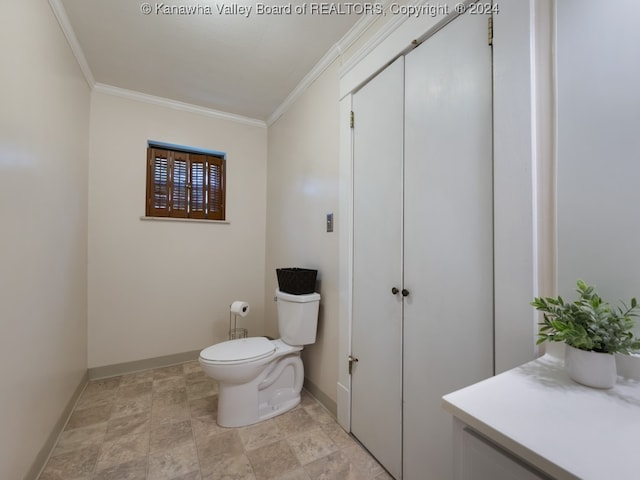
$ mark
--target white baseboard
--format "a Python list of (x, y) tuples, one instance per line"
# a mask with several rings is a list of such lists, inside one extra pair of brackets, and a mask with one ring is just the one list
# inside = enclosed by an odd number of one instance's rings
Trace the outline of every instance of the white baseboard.
[(77, 402), (85, 388), (89, 380), (88, 372), (85, 372), (77, 387), (46, 440), (33, 462), (31, 467), (25, 476), (23, 480), (36, 480), (45, 466), (61, 433), (62, 433), (73, 410)]

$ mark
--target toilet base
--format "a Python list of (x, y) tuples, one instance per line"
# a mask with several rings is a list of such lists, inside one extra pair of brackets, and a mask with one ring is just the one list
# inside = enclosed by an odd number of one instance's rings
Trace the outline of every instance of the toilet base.
[(284, 413), (294, 408), (299, 404), (301, 399), (300, 395), (304, 376), (303, 366), (299, 351), (284, 356), (269, 366), (253, 381), (246, 384), (238, 385), (219, 383), (217, 424), (223, 427), (239, 427), (258, 423)]
[(296, 407), (300, 403), (301, 399), (299, 391), (296, 395), (294, 392), (293, 398), (287, 400), (277, 404), (271, 405), (267, 403), (260, 405), (259, 412), (259, 418), (258, 422), (266, 420), (282, 414)]

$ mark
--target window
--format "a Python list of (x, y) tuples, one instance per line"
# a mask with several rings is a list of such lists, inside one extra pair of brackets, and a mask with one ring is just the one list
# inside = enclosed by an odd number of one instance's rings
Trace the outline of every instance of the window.
[(219, 220), (225, 220), (225, 161), (224, 154), (216, 154), (178, 149), (172, 149), (149, 143), (147, 158), (146, 216)]

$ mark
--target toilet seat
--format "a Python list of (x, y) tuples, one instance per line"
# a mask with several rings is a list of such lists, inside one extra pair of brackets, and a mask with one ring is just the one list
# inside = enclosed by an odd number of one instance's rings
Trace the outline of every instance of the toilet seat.
[(230, 365), (250, 362), (264, 359), (274, 354), (276, 347), (273, 342), (264, 337), (252, 337), (227, 341), (205, 348), (200, 354), (201, 361), (211, 364), (221, 364)]

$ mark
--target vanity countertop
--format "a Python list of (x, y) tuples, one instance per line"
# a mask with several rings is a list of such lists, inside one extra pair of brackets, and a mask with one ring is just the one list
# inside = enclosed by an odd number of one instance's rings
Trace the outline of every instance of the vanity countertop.
[(563, 360), (549, 354), (519, 367), (444, 396), (443, 403), (444, 409), (489, 439), (557, 479), (576, 479), (591, 480), (640, 478), (640, 381), (619, 377), (616, 385), (607, 391), (579, 385), (567, 377), (563, 367)]

